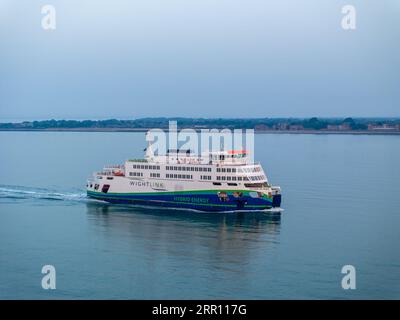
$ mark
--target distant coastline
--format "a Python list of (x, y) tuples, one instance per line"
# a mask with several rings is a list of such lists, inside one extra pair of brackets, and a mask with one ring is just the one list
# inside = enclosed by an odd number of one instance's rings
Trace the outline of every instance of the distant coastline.
[(157, 128), (168, 130), (169, 121), (177, 121), (179, 129), (188, 128), (198, 131), (205, 129), (254, 129), (255, 133), (264, 134), (353, 134), (384, 135), (400, 135), (400, 118), (318, 118), (314, 117), (309, 119), (301, 118), (266, 118), (244, 119), (225, 119), (221, 118), (215, 119), (193, 118), (146, 118), (131, 120), (119, 120), (115, 119), (105, 120), (57, 120), (27, 121), (16, 123), (0, 123), (0, 131), (59, 132), (145, 132), (151, 129)]
[[(350, 130), (346, 131), (344, 130), (340, 131), (326, 130), (262, 130), (255, 130), (255, 134), (317, 134), (324, 135), (322, 134), (353, 135), (400, 135), (400, 131), (384, 131)], [(143, 133), (153, 128), (130, 129), (130, 128), (125, 129), (119, 128), (94, 128), (90, 129), (86, 128), (79, 128), (69, 129), (65, 128), (53, 129), (1, 129), (0, 127), (0, 132), (122, 132), (133, 133), (131, 132)]]

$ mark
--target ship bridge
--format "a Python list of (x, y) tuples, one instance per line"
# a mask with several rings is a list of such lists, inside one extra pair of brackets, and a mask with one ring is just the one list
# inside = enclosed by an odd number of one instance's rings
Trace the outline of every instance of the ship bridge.
[(225, 151), (209, 152), (209, 159), (212, 164), (227, 165), (244, 165), (248, 163), (248, 156), (249, 152), (246, 150), (228, 150), (230, 151)]

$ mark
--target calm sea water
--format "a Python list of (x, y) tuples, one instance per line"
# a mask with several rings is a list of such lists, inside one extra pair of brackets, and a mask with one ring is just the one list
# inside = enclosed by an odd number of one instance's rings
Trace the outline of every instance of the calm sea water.
[[(1, 161), (0, 166), (0, 299), (122, 298), (137, 299), (235, 298), (250, 299), (313, 299), (400, 298), (400, 136), (315, 135), (256, 135), (256, 157), (263, 165), (272, 183), (282, 186), (284, 211), (280, 214), (210, 214), (113, 206), (89, 201), (85, 198), (84, 187), (87, 177), (105, 164), (120, 163), (126, 158), (141, 157), (145, 145), (143, 133), (61, 133), (0, 132)], [(41, 267), (47, 263), (56, 267), (57, 290), (41, 289)], [(356, 267), (356, 290), (342, 290), (341, 285), (341, 267), (348, 264)]]

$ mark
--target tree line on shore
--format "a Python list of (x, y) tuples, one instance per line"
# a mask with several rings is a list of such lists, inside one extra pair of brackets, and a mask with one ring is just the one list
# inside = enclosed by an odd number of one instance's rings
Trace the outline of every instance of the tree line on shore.
[(28, 129), (32, 130), (59, 129), (138, 129), (157, 128), (166, 129), (169, 125), (169, 121), (177, 121), (179, 128), (209, 128), (249, 129), (264, 130), (367, 130), (373, 128), (400, 128), (400, 119), (386, 118), (319, 118), (315, 117), (309, 118), (255, 118), (251, 119), (241, 118), (171, 118), (162, 117), (158, 118), (143, 118), (131, 120), (120, 120), (116, 119), (100, 120), (57, 120), (27, 121), (16, 123), (0, 123), (0, 129)]

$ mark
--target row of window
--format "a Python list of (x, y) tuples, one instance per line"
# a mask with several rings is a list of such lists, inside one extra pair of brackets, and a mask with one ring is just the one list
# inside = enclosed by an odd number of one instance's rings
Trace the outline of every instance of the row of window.
[[(113, 177), (107, 177), (107, 180), (113, 180)], [(103, 179), (103, 177), (101, 176), (97, 176), (97, 179)]]
[[(216, 185), (221, 186), (223, 184), (219, 182), (213, 182), (213, 185)], [(227, 183), (228, 186), (237, 186), (237, 183)]]
[[(175, 166), (166, 166), (166, 170), (181, 171), (210, 172), (212, 171), (211, 167), (197, 167)], [(262, 171), (260, 167), (241, 168), (235, 169), (237, 168), (219, 168), (219, 166), (216, 170), (217, 172), (228, 173), (245, 172), (247, 173), (258, 172)], [(160, 170), (160, 166), (158, 165), (149, 165), (137, 164), (133, 164), (133, 169), (142, 169), (149, 170), (147, 169), (154, 170)]]
[[(237, 186), (237, 183), (232, 182), (228, 182), (227, 185), (230, 186)], [(222, 183), (220, 182), (213, 182), (213, 185), (216, 186), (222, 186)]]
[(256, 181), (265, 180), (265, 176), (263, 175), (259, 175), (261, 176), (249, 176), (249, 179), (252, 181)]
[(191, 171), (208, 172), (212, 172), (211, 167), (194, 167), (176, 166), (166, 166), (166, 170), (181, 171)]
[(246, 179), (246, 177), (236, 176), (217, 176), (216, 179), (219, 180), (226, 181), (224, 180), (229, 181), (243, 181), (241, 180), (245, 181)]
[[(237, 176), (217, 176), (216, 179), (218, 181), (248, 181), (246, 180), (255, 181), (260, 181), (265, 180), (265, 176), (263, 175), (259, 175), (261, 176), (251, 176), (247, 177)], [(190, 179), (194, 178), (193, 177), (192, 175), (180, 174), (166, 174), (166, 178)], [(128, 174), (132, 177), (143, 177), (143, 172), (131, 172)], [(202, 180), (208, 180), (208, 181), (212, 180), (212, 176), (208, 175), (201, 175), (200, 178)], [(150, 177), (153, 178), (160, 178), (160, 173), (150, 173)], [(108, 177), (109, 180), (113, 179), (112, 177)]]
[(159, 178), (160, 177), (160, 173), (150, 173), (150, 177), (155, 178)]
[(248, 168), (217, 168), (216, 171), (219, 172), (226, 173), (224, 172), (230, 173), (243, 172), (250, 173), (259, 172), (261, 171), (261, 167), (252, 167)]
[(239, 168), (238, 171), (241, 172), (250, 173), (259, 172), (261, 171), (261, 167), (252, 167), (248, 168), (244, 167), (246, 168)]
[(171, 178), (186, 179), (192, 179), (192, 175), (180, 174), (166, 174), (166, 178)]
[(143, 173), (141, 172), (130, 172), (129, 174), (130, 176), (139, 177), (143, 177)]
[(149, 165), (137, 164), (133, 164), (133, 169), (145, 169), (156, 170), (160, 170), (160, 166), (158, 165)]
[(217, 172), (221, 172), (225, 173), (226, 172), (231, 173), (231, 172), (235, 173), (236, 172), (236, 168), (217, 168), (217, 170), (216, 168)]

